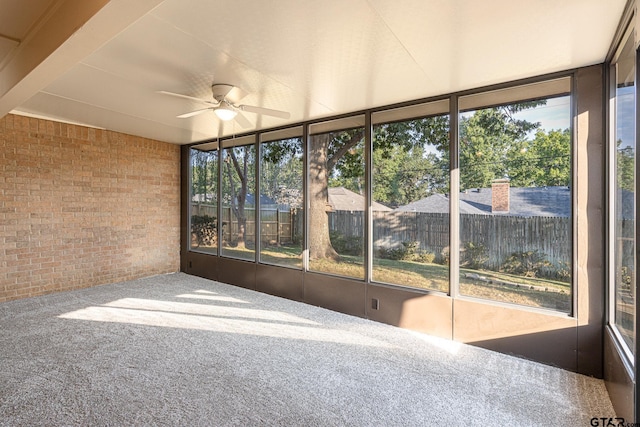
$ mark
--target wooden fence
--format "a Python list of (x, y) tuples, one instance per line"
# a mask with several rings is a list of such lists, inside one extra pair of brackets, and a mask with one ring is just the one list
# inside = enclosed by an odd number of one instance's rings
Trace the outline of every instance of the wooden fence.
[[(571, 256), (571, 219), (563, 217), (523, 217), (503, 215), (460, 215), (460, 244), (462, 248), (470, 242), (486, 249), (486, 267), (498, 269), (513, 252), (537, 251), (544, 255), (548, 261), (555, 265), (570, 264)], [(449, 214), (435, 213), (390, 211), (386, 212), (374, 211), (373, 216), (373, 236), (374, 248), (384, 247), (388, 248), (406, 242), (419, 242), (419, 248), (438, 255), (449, 249)], [(303, 210), (261, 209), (261, 231), (263, 244), (286, 244), (302, 237)], [(330, 231), (338, 233), (346, 237), (363, 237), (365, 228), (364, 211), (335, 211), (328, 213)], [(223, 226), (223, 239), (232, 241), (238, 229), (237, 221), (229, 208), (223, 208), (222, 216)], [(247, 220), (247, 242), (255, 241), (255, 209), (245, 209)], [(198, 203), (192, 203), (192, 215), (203, 215), (216, 216), (215, 206)]]
[(550, 263), (557, 266), (571, 266), (571, 219), (566, 217), (528, 217), (481, 215), (461, 215), (460, 229), (461, 245), (471, 241), (476, 245), (483, 245), (487, 250), (488, 261), (485, 263), (491, 268), (498, 268), (511, 255), (516, 252), (537, 251), (545, 256)]
[[(261, 222), (261, 240), (267, 244), (289, 244), (302, 235), (301, 231), (302, 223), (301, 216), (298, 220), (295, 210), (284, 210), (272, 208), (264, 208), (260, 210)], [(238, 232), (238, 222), (230, 207), (222, 207), (222, 238), (226, 241), (233, 241)], [(217, 217), (217, 208), (215, 205), (206, 203), (192, 203), (191, 215), (196, 216), (204, 216)], [(255, 208), (245, 208), (247, 242), (255, 242)]]
[(449, 215), (440, 213), (402, 212), (389, 212), (373, 211), (373, 237), (374, 247), (387, 247), (405, 242), (420, 242), (419, 248), (438, 254), (449, 246)]
[[(514, 252), (537, 251), (544, 255), (548, 261), (555, 265), (570, 264), (571, 256), (571, 218), (557, 217), (523, 217), (503, 215), (469, 215), (463, 214), (460, 218), (460, 244), (462, 248), (471, 241), (476, 247), (481, 246), (485, 248), (486, 266), (494, 269), (499, 267)], [(373, 237), (374, 247), (390, 247), (406, 242), (418, 242), (420, 249), (439, 255), (449, 248), (449, 214), (416, 212), (386, 212), (374, 211), (373, 216)], [(329, 225), (331, 230), (347, 236), (363, 236), (364, 212), (336, 211), (329, 213)]]

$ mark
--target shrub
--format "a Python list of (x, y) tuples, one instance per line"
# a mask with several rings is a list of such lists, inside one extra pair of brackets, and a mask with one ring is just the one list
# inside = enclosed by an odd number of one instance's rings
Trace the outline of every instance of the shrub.
[(501, 271), (533, 278), (539, 277), (543, 269), (550, 267), (551, 263), (547, 261), (545, 255), (537, 250), (531, 251), (514, 252), (510, 255), (502, 266)]
[(620, 270), (619, 277), (620, 283), (619, 285), (622, 290), (627, 290), (627, 291), (631, 290), (631, 287), (633, 283), (633, 270), (626, 266), (623, 266)]
[(436, 257), (434, 253), (426, 251), (420, 251), (416, 256), (414, 260), (419, 262), (426, 263), (434, 263)]
[(378, 254), (379, 258), (384, 259), (395, 260), (399, 260), (403, 259), (405, 252), (404, 247), (400, 247), (386, 248), (382, 247), (378, 249)]
[(483, 267), (489, 259), (486, 248), (484, 245), (471, 242), (466, 242), (463, 246), (461, 252), (461, 261), (460, 259), (461, 266), (473, 269), (479, 269)]
[(380, 248), (378, 251), (379, 257), (384, 259), (397, 260), (413, 261), (427, 263), (432, 263), (435, 259), (435, 253), (430, 252), (419, 249), (419, 242), (415, 241), (402, 242), (402, 246), (399, 246), (391, 248)]
[(442, 265), (447, 265), (447, 267), (450, 263), (450, 250), (449, 246), (445, 247), (444, 247), (440, 254), (436, 258), (435, 262)]
[(553, 269), (549, 278), (554, 278), (564, 282), (570, 282), (571, 277), (572, 273), (570, 263), (562, 261)]
[(402, 259), (405, 260), (414, 260), (414, 259), (419, 252), (419, 242), (415, 241), (406, 241), (401, 243), (404, 249), (404, 253)]
[(339, 254), (348, 255), (359, 256), (363, 256), (363, 238), (360, 236), (346, 236), (338, 232), (332, 231), (330, 233), (330, 240), (333, 247)]

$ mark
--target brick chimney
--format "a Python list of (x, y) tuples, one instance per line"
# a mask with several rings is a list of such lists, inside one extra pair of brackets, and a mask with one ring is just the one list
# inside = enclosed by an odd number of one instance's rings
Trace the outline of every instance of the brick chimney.
[(492, 213), (508, 213), (510, 208), (509, 202), (509, 194), (510, 184), (509, 179), (497, 179), (492, 182)]

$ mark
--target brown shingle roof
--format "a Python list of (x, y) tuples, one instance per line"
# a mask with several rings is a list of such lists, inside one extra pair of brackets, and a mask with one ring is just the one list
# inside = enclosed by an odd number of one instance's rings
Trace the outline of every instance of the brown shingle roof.
[[(363, 211), (365, 206), (365, 197), (343, 187), (335, 187), (329, 188), (328, 193), (329, 203), (333, 210), (354, 211)], [(373, 210), (378, 211), (390, 211), (393, 210), (386, 206), (376, 202), (373, 202)]]

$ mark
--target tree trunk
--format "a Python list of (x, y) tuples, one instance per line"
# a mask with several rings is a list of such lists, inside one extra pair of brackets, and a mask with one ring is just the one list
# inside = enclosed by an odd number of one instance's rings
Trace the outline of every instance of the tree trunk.
[(246, 224), (247, 220), (244, 214), (244, 208), (243, 208), (240, 215), (238, 215), (237, 219), (238, 223), (237, 244), (237, 249), (245, 249), (246, 247), (245, 239), (246, 233)]
[(232, 212), (236, 217), (238, 225), (238, 229), (236, 237), (237, 248), (242, 249), (246, 249), (246, 225), (245, 204), (247, 192), (247, 156), (245, 148), (244, 162), (243, 167), (241, 167), (232, 148), (229, 153), (241, 187), (236, 191), (234, 183), (233, 174), (231, 169), (231, 165), (227, 162), (227, 168), (231, 193), (231, 204)]
[(316, 135), (312, 137), (309, 152), (309, 175), (308, 180), (309, 200), (310, 204), (309, 209), (309, 253), (310, 259), (323, 259), (328, 258), (336, 260), (340, 257), (332, 246), (329, 235), (328, 213), (327, 212), (329, 208), (328, 199), (328, 145), (332, 138), (331, 134)]

